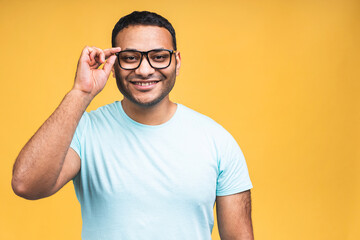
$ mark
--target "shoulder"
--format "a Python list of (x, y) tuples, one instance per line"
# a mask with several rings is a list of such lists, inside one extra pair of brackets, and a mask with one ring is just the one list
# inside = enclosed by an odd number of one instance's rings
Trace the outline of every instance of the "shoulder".
[(105, 105), (100, 107), (95, 110), (93, 110), (87, 113), (89, 116), (90, 117), (96, 117), (105, 115), (114, 114), (118, 112), (118, 103), (117, 101), (110, 104)]
[(211, 118), (205, 115), (184, 106), (182, 106), (184, 114), (183, 120), (185, 123), (184, 127), (192, 126), (190, 130), (191, 130), (193, 137), (196, 133), (205, 137), (205, 142), (211, 146), (215, 151), (217, 156), (218, 164), (220, 164), (220, 162), (225, 163), (231, 159), (239, 159), (243, 158), (241, 149), (234, 137), (221, 125)]
[(182, 121), (186, 122), (187, 124), (191, 125), (200, 130), (202, 130), (208, 134), (213, 135), (213, 136), (221, 139), (232, 138), (231, 134), (221, 125), (211, 118), (190, 108), (183, 105), (180, 105), (183, 114), (182, 115)]
[(207, 116), (188, 107), (184, 105), (180, 104), (179, 105), (181, 108), (182, 116), (189, 120), (204, 123), (202, 124), (207, 124), (216, 126), (220, 126), (219, 124), (214, 121), (214, 120)]
[(84, 131), (84, 129), (91, 128), (97, 128), (105, 126), (114, 124), (114, 122), (118, 121), (119, 117), (119, 113), (118, 109), (117, 102), (113, 102), (115, 103), (108, 104), (98, 108), (98, 109), (90, 111), (91, 112), (84, 112), (78, 125), (78, 131)]
[(95, 110), (89, 111), (91, 112), (87, 112), (83, 115), (86, 115), (88, 119), (92, 122), (103, 121), (108, 120), (106, 121), (117, 119), (119, 118), (119, 115), (118, 102), (113, 102), (113, 103), (105, 105), (100, 107)]

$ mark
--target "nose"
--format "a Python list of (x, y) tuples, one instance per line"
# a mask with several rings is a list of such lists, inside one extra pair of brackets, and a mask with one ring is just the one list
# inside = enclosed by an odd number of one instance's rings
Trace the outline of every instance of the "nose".
[(145, 78), (146, 77), (147, 77), (155, 72), (155, 69), (151, 67), (148, 61), (148, 60), (145, 55), (144, 55), (140, 65), (136, 70), (135, 68), (135, 74), (139, 75)]

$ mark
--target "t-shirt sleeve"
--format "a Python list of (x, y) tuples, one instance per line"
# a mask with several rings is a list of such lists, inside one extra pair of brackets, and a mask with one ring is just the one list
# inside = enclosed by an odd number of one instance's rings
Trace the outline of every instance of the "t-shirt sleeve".
[(222, 149), (220, 149), (219, 159), (218, 166), (218, 173), (216, 195), (219, 196), (224, 196), (233, 194), (241, 192), (248, 190), (252, 188), (252, 184), (249, 175), (248, 170), (244, 156), (239, 146), (233, 137), (228, 133), (227, 133), (225, 138), (222, 142)]
[(70, 146), (79, 156), (81, 160), (81, 140), (83, 136), (86, 125), (88, 121), (88, 114), (86, 111), (82, 116), (77, 127), (75, 132), (71, 143)]

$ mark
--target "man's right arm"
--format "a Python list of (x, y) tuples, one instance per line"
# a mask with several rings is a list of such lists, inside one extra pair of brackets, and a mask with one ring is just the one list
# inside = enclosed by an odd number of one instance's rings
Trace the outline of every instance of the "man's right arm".
[[(80, 169), (80, 159), (76, 152), (69, 147), (74, 133), (82, 115), (91, 101), (104, 87), (114, 64), (116, 58), (115, 53), (120, 51), (120, 48), (114, 48), (103, 50), (92, 47), (85, 47), (81, 55), (79, 60), (73, 89), (66, 95), (61, 103), (51, 116), (50, 116), (23, 148), (16, 159), (13, 170), (12, 186), (15, 193), (20, 196), (29, 199), (37, 199), (49, 196), (56, 192), (69, 181), (76, 176)], [(104, 63), (103, 69), (97, 68)]]

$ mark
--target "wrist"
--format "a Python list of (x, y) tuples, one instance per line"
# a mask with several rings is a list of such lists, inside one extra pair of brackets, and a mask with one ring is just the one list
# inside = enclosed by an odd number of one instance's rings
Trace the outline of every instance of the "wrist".
[(78, 102), (86, 105), (86, 106), (90, 104), (90, 103), (94, 97), (91, 93), (88, 93), (78, 89), (74, 88), (70, 90), (70, 92), (66, 95), (68, 95), (77, 99)]

